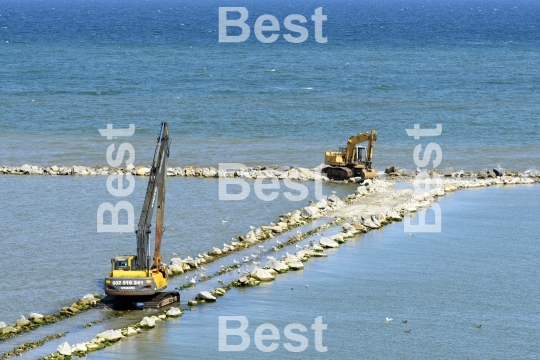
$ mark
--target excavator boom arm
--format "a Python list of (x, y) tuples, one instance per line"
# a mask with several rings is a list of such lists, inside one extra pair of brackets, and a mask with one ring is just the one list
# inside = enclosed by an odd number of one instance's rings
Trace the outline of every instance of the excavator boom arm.
[(374, 147), (375, 142), (377, 139), (377, 134), (375, 130), (372, 130), (370, 135), (368, 145), (366, 158), (366, 162), (368, 167), (371, 168), (371, 165)]
[(346, 149), (345, 158), (346, 163), (349, 164), (353, 163), (354, 159), (353, 159), (355, 151), (355, 146), (358, 144), (369, 140), (366, 159), (368, 163), (371, 163), (373, 152), (374, 143), (377, 138), (377, 134), (375, 130), (372, 130), (370, 134), (369, 132), (360, 133), (356, 135), (349, 138)]
[(137, 232), (137, 260), (135, 266), (137, 270), (144, 270), (149, 272), (150, 268), (149, 247), (149, 237), (151, 232), (150, 228), (154, 210), (157, 202), (158, 211), (156, 222), (156, 238), (154, 259), (159, 256), (162, 232), (163, 228), (163, 215), (165, 195), (165, 180), (167, 164), (169, 153), (170, 140), (168, 136), (168, 126), (166, 122), (163, 122), (161, 128), (160, 135), (159, 135), (148, 182), (147, 190), (142, 209)]

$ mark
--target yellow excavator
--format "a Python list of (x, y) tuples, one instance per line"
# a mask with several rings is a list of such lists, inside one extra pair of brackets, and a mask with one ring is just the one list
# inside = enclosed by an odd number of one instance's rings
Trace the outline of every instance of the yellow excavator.
[[(377, 139), (377, 134), (374, 129), (370, 132), (361, 133), (350, 137), (345, 148), (342, 148), (338, 151), (325, 151), (324, 165), (329, 165), (321, 170), (327, 174), (328, 178), (336, 180), (346, 180), (353, 177), (359, 177), (360, 181), (377, 177), (377, 171), (371, 168), (374, 144)], [(357, 145), (366, 141), (368, 141), (368, 147)]]
[[(108, 301), (104, 299), (103, 303), (111, 303), (113, 308), (140, 308), (142, 303), (143, 309), (156, 309), (181, 300), (178, 292), (161, 292), (168, 286), (168, 268), (163, 262), (160, 254), (161, 242), (164, 229), (165, 184), (170, 143), (168, 132), (168, 126), (167, 122), (162, 122), (148, 182), (146, 193), (136, 234), (137, 242), (137, 255), (120, 255), (111, 259), (112, 268), (109, 276), (105, 278), (105, 292), (109, 297)], [(150, 255), (150, 238), (152, 217), (155, 208), (157, 208), (156, 217), (154, 251), (152, 266)]]

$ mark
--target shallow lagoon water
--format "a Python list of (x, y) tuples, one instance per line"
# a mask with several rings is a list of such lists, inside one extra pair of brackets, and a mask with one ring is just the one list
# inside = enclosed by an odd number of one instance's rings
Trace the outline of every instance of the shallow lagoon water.
[[(97, 208), (104, 202), (115, 204), (122, 199), (133, 204), (136, 226), (138, 221), (148, 178), (135, 178), (136, 187), (132, 194), (124, 198), (118, 198), (109, 194), (106, 188), (106, 177), (0, 176), (0, 210), (2, 217), (10, 220), (2, 245), (3, 253), (10, 255), (0, 257), (0, 269), (16, 269), (22, 276), (8, 278), (1, 283), (0, 321), (12, 322), (22, 314), (27, 315), (31, 312), (53, 313), (87, 293), (103, 293), (103, 279), (110, 269), (110, 257), (123, 254), (134, 254), (136, 250), (136, 237), (134, 233), (97, 233)], [(283, 193), (287, 191), (294, 195), (300, 195), (299, 191), (289, 189), (280, 181), (280, 194), (275, 201), (263, 201), (257, 198), (254, 189), (254, 181), (247, 182), (251, 188), (249, 197), (244, 201), (219, 201), (219, 179), (172, 178), (168, 180), (167, 189), (164, 238), (162, 249), (163, 259), (168, 262), (172, 257), (193, 256), (231, 242), (232, 237), (245, 234), (250, 231), (250, 226), (266, 225), (279, 219), (279, 215), (308, 205), (308, 201), (315, 199), (314, 182), (296, 183), (306, 185), (307, 199), (297, 202), (286, 199)], [(356, 185), (349, 184), (322, 183), (322, 194), (331, 196), (333, 190), (341, 198), (355, 191)], [(232, 186), (227, 191), (232, 193), (240, 188)], [(128, 221), (121, 217), (120, 221)]]
[[(89, 359), (152, 358), (174, 358), (198, 354), (206, 359), (232, 357), (240, 359), (285, 357), (304, 358), (368, 358), (372, 359), (411, 358), (538, 358), (540, 351), (538, 343), (540, 314), (538, 279), (540, 275), (538, 267), (540, 229), (534, 220), (539, 208), (540, 187), (536, 185), (465, 190), (450, 194), (438, 201), (442, 206), (443, 228), (440, 234), (415, 234), (411, 237), (403, 231), (403, 223), (395, 223), (362, 236), (328, 252), (328, 258), (312, 259), (306, 263), (303, 271), (278, 276), (276, 281), (255, 288), (233, 289), (215, 303), (197, 307), (180, 319), (160, 324), (155, 329), (88, 356)], [(249, 322), (248, 332), (252, 342), (246, 351), (237, 353), (219, 353), (218, 316), (245, 316)], [(263, 353), (252, 343), (256, 327), (267, 322), (275, 325), (281, 333), (280, 347), (273, 353)], [(284, 349), (283, 327), (292, 322), (306, 325), (309, 345), (304, 352), (292, 354)], [(315, 350), (311, 324), (318, 315), (329, 328), (323, 332), (323, 344), (329, 348), (325, 354)], [(238, 338), (230, 337), (229, 344), (239, 343)], [(384, 322), (387, 315), (396, 319), (390, 323)], [(401, 319), (407, 319), (407, 324), (401, 323)]]

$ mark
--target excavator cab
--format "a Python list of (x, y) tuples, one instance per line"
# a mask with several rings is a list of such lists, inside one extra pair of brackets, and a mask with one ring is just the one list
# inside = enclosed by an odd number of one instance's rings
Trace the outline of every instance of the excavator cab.
[(355, 156), (354, 163), (357, 164), (365, 164), (366, 162), (366, 147), (364, 146), (356, 146)]
[(133, 256), (126, 257), (124, 256), (122, 257), (116, 257), (111, 259), (112, 269), (112, 271), (117, 270), (132, 270), (132, 262)]

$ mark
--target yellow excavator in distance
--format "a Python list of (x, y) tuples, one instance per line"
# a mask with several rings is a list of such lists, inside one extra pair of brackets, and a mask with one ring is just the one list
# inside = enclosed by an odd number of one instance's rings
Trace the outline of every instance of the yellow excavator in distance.
[[(374, 144), (377, 139), (377, 134), (374, 129), (370, 132), (361, 133), (350, 137), (346, 147), (342, 148), (338, 151), (325, 151), (324, 164), (329, 166), (323, 168), (321, 172), (326, 173), (329, 179), (340, 180), (346, 180), (353, 177), (360, 177), (362, 182), (365, 179), (377, 178), (377, 171), (371, 168)], [(358, 144), (365, 142), (368, 141), (367, 148)]]
[[(180, 296), (178, 292), (161, 292), (168, 286), (168, 268), (162, 261), (160, 250), (164, 227), (165, 185), (170, 143), (168, 132), (168, 124), (163, 121), (149, 176), (148, 184), (136, 235), (137, 241), (137, 255), (120, 255), (111, 259), (111, 271), (105, 279), (105, 293), (110, 296), (101, 301), (106, 304), (110, 304), (114, 308), (128, 309), (133, 308), (156, 309), (180, 301)], [(156, 209), (156, 218), (154, 252), (151, 266), (150, 249), (150, 241), (151, 225), (154, 209)]]

